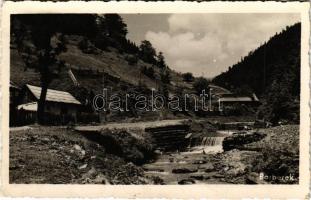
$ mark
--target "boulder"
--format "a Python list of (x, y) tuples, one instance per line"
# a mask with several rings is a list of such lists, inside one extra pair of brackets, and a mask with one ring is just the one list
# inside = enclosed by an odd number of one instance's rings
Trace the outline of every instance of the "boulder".
[(216, 174), (211, 177), (215, 178), (225, 178), (225, 175), (221, 174)]
[(215, 171), (215, 167), (211, 164), (209, 165), (208, 165), (204, 167), (204, 171), (208, 173), (214, 171)]
[(190, 178), (197, 180), (204, 180), (204, 176), (202, 175), (192, 175), (194, 176), (190, 176)]
[(106, 177), (101, 173), (100, 173), (94, 178), (96, 179), (92, 180), (92, 183), (97, 184), (103, 184), (110, 185), (110, 184)]
[(249, 173), (248, 175), (246, 175), (245, 179), (245, 183), (248, 184), (264, 184), (266, 183), (262, 180), (260, 180), (259, 175), (258, 173), (253, 172)]
[(244, 149), (244, 145), (247, 144), (258, 141), (262, 139), (266, 136), (266, 134), (257, 132), (238, 132), (226, 138), (225, 138), (223, 142), (223, 149), (224, 151), (228, 151), (234, 149), (238, 149), (242, 150)]
[(41, 139), (41, 142), (44, 144), (48, 144), (50, 141), (50, 139), (46, 137), (45, 137)]
[(158, 185), (164, 185), (165, 184), (163, 179), (158, 176), (153, 176), (149, 178), (153, 179), (152, 180), (151, 184)]
[(195, 164), (206, 164), (208, 162), (204, 160), (196, 160), (192, 163)]
[(86, 164), (84, 164), (80, 166), (79, 165), (78, 169), (84, 169), (89, 165)]
[(178, 184), (183, 185), (191, 184), (195, 184), (195, 180), (188, 178), (190, 179), (183, 179), (179, 181), (178, 180)]
[(76, 144), (75, 143), (74, 148), (75, 150), (80, 151), (83, 149), (78, 145)]
[(175, 168), (177, 169), (173, 169), (172, 172), (173, 173), (177, 173), (175, 174), (182, 173), (193, 173), (199, 171), (197, 169), (185, 168)]

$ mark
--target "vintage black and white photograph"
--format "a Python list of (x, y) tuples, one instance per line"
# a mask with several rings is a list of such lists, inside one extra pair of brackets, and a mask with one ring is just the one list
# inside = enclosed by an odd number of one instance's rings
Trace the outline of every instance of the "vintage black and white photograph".
[(108, 13), (104, 14), (12, 14), (10, 20), (9, 146), (9, 183), (20, 184), (92, 184), (115, 185), (174, 185), (203, 184), (299, 184), (301, 76), (301, 13), (216, 13), (170, 14)]

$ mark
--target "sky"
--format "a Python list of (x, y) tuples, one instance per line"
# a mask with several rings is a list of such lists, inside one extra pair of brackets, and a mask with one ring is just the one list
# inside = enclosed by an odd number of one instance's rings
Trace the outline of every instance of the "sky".
[(300, 15), (292, 13), (259, 13), (255, 14), (251, 13), (219, 13), (214, 14), (211, 13), (207, 14), (125, 14), (121, 15), (128, 27), (128, 33), (127, 37), (139, 45), (142, 40), (149, 40), (158, 52), (162, 51), (169, 67), (174, 70), (182, 73), (189, 72), (196, 76), (202, 76), (211, 78), (225, 71), (231, 66), (236, 63), (250, 52), (258, 47), (278, 32), (282, 31), (283, 29), (300, 21)]

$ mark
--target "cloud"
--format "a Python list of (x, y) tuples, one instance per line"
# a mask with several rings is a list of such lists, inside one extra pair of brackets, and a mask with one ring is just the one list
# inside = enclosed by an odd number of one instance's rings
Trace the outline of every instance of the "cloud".
[(298, 14), (173, 14), (168, 17), (167, 21), (169, 26), (168, 31), (148, 31), (145, 36), (146, 39), (152, 42), (153, 46), (159, 51), (163, 52), (170, 67), (177, 71), (184, 72), (190, 71), (197, 76), (203, 75), (207, 77), (212, 77), (224, 71), (231, 65), (237, 62), (240, 58), (266, 41), (277, 32), (279, 32), (287, 26), (300, 21)]

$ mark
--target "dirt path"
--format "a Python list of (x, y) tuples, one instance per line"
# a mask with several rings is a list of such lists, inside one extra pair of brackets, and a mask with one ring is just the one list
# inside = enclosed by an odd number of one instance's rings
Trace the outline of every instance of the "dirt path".
[(158, 127), (162, 126), (177, 125), (181, 124), (187, 120), (184, 119), (179, 119), (175, 120), (167, 120), (153, 121), (143, 122), (123, 123), (108, 123), (104, 125), (92, 126), (77, 126), (76, 125), (75, 130), (80, 131), (96, 131), (104, 129), (124, 129), (128, 130), (133, 129), (141, 129)]
[(32, 129), (32, 127), (28, 126), (23, 126), (21, 127), (10, 127), (10, 131), (12, 132), (19, 131), (23, 131)]

